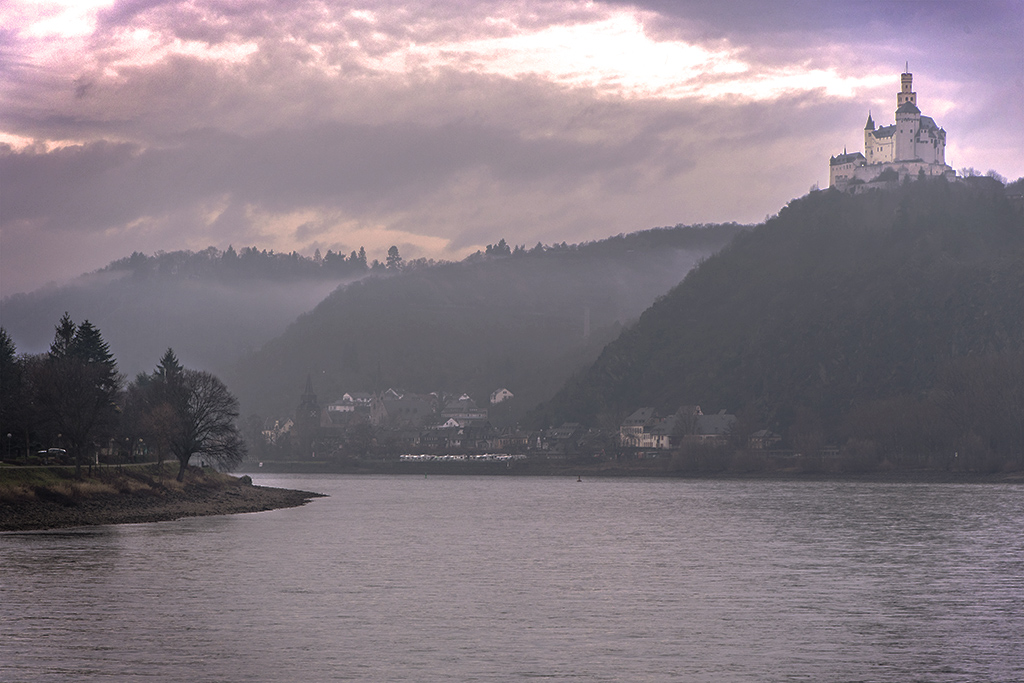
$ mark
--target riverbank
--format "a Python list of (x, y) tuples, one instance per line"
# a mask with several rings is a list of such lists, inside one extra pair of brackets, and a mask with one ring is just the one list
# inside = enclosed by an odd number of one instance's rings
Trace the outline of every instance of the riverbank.
[(312, 492), (254, 486), (248, 476), (236, 477), (197, 467), (190, 468), (183, 482), (175, 481), (176, 465), (158, 469), (156, 465), (99, 468), (80, 479), (75, 479), (73, 468), (34, 468), (0, 467), (0, 531), (21, 531), (115, 524), (165, 521), (187, 517), (244, 513), (300, 506), (321, 495)]
[(261, 463), (243, 463), (240, 472), (268, 474), (431, 475), (542, 476), (597, 478), (660, 478), (683, 479), (807, 481), (852, 481), (902, 483), (1003, 483), (1024, 484), (1024, 470), (1008, 470), (993, 472), (976, 472), (960, 470), (916, 469), (878, 469), (866, 471), (814, 470), (803, 467), (777, 467), (769, 469), (718, 469), (686, 470), (673, 468), (671, 459), (654, 458), (631, 460), (574, 461), (559, 459), (527, 458), (514, 461), (421, 461), (334, 459), (295, 461), (265, 461)]

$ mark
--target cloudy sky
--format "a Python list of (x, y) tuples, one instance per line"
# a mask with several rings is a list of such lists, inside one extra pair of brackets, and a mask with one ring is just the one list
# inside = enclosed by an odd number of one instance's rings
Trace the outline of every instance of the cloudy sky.
[(1020, 0), (783, 2), (741, 1), (552, 2), (223, 0), (3, 0), (0, 11), (0, 296), (96, 269), (131, 252), (252, 246), (280, 251), (352, 250), (364, 245), (372, 259), (397, 244), (403, 256), (457, 259), (503, 237), (515, 245), (587, 240), (656, 226), (721, 221), (758, 222), (817, 183), (827, 185), (829, 154), (861, 149), (868, 110), (879, 124), (892, 123), (900, 72), (909, 61), (920, 108), (948, 132), (947, 161), (955, 168), (993, 169), (1012, 180), (1024, 175), (1024, 6)]

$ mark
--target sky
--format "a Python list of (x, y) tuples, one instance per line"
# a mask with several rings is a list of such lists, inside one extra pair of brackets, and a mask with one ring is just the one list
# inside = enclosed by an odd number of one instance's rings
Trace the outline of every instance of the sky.
[(305, 254), (366, 248), (369, 257), (382, 259), (391, 244), (405, 257), (457, 260), (502, 238), (513, 244), (580, 242), (653, 227), (711, 222), (757, 223), (815, 185), (827, 186), (829, 155), (861, 150), (868, 111), (879, 126), (893, 122), (900, 73), (909, 62), (920, 109), (947, 130), (946, 160), (954, 169), (994, 170), (1013, 181), (1024, 173), (1024, 4), (1021, 0), (783, 1), (551, 2), (226, 0), (5, 0), (0, 5), (0, 297), (67, 280), (132, 253), (249, 246)]

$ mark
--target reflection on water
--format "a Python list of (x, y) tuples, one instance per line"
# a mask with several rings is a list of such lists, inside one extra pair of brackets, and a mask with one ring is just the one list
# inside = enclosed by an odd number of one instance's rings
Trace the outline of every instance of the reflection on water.
[(634, 681), (1021, 681), (1024, 674), (1024, 498), (1015, 486), (600, 480), (537, 478), (281, 476), (256, 482), (330, 493), (300, 509), (71, 531), (0, 535), (0, 680), (83, 680), (150, 677), (160, 680), (326, 680), (413, 681), (528, 679)]

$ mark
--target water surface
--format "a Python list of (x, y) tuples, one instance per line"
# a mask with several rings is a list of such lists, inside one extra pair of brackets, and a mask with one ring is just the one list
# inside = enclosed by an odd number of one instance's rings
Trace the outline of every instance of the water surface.
[(550, 478), (311, 476), (256, 476), (256, 483), (329, 493), (301, 508), (251, 514), (45, 532), (0, 534), (0, 681), (137, 679), (215, 681), (508, 681), (542, 679), (560, 681), (1023, 681), (1024, 664), (1024, 488), (1008, 485), (743, 482)]

